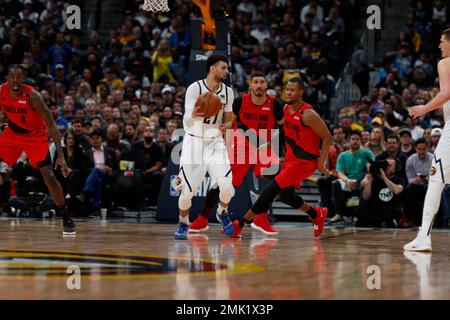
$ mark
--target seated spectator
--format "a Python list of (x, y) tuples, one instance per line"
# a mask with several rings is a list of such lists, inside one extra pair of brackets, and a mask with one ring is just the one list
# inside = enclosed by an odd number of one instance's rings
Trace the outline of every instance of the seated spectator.
[(0, 214), (4, 207), (8, 202), (9, 197), (10, 193), (11, 185), (9, 177), (12, 170), (7, 164), (0, 159)]
[(163, 156), (162, 159), (162, 164), (163, 166), (161, 170), (164, 173), (169, 162), (174, 144), (169, 141), (168, 131), (167, 128), (160, 128), (158, 132), (157, 140), (156, 143), (161, 147)]
[[(371, 150), (375, 155), (376, 156), (381, 155), (385, 150), (385, 145), (384, 134), (381, 128), (379, 127), (374, 127), (371, 132), (370, 135), (369, 141), (364, 147), (367, 149)], [(374, 122), (376, 119), (375, 117)]]
[(123, 139), (120, 139), (120, 131), (118, 125), (117, 125), (113, 123), (108, 126), (106, 134), (106, 140), (103, 144), (103, 146), (107, 147), (116, 151), (117, 157), (118, 159), (120, 155), (120, 154), (131, 149), (131, 144), (127, 141)]
[(400, 153), (400, 141), (398, 136), (393, 134), (387, 137), (386, 150), (382, 154), (377, 156), (375, 160), (386, 160), (389, 158), (398, 160), (398, 166), (400, 171), (397, 176), (404, 178), (406, 182), (406, 162), (408, 158), (404, 153)]
[(115, 151), (107, 147), (103, 147), (102, 143), (103, 141), (103, 133), (99, 130), (94, 130), (90, 136), (90, 143), (92, 147), (91, 149), (87, 150), (87, 156), (94, 163), (95, 167), (88, 176), (82, 192), (76, 197), (77, 207), (82, 204), (87, 205), (89, 200), (90, 206), (95, 209), (100, 209), (102, 205), (111, 207), (111, 201), (102, 201), (102, 193), (104, 192), (107, 185), (112, 185), (117, 175), (119, 167)]
[(417, 119), (413, 118), (412, 116), (408, 114), (406, 117), (406, 124), (407, 130), (408, 128), (410, 132), (413, 140), (416, 141), (424, 136), (424, 129), (417, 125)]
[(332, 182), (338, 178), (336, 170), (336, 165), (337, 159), (340, 153), (347, 150), (348, 146), (344, 129), (341, 125), (337, 125), (332, 129), (333, 135), (333, 142), (331, 146), (330, 146), (328, 158), (326, 164), (327, 169), (330, 171), (330, 175), (326, 176), (319, 176), (317, 183), (321, 198), (321, 207), (327, 207), (330, 216), (333, 217), (335, 213), (335, 207), (332, 198)]
[(362, 192), (362, 205), (357, 212), (358, 221), (356, 226), (365, 227), (397, 227), (402, 211), (402, 205), (400, 195), (403, 191), (405, 183), (404, 178), (399, 176), (399, 168), (396, 161), (393, 157), (386, 160), (388, 164), (385, 170), (382, 169), (377, 173), (370, 169), (371, 164), (369, 164), (369, 172), (361, 182)]
[(128, 122), (125, 126), (124, 137), (127, 142), (132, 146), (137, 143), (142, 141), (138, 136), (137, 127), (137, 123), (135, 122)]
[(403, 129), (399, 131), (400, 141), (400, 154), (404, 154), (407, 158), (410, 156), (415, 153), (415, 149), (412, 143), (412, 135), (409, 129)]
[(416, 141), (415, 147), (416, 153), (409, 157), (406, 163), (407, 186), (404, 193), (404, 208), (405, 222), (409, 225), (420, 225), (425, 196), (428, 184), (428, 179), (433, 157), (432, 154), (428, 152), (428, 142), (423, 138), (421, 138)]
[[(64, 144), (63, 151), (65, 159), (67, 163), (69, 176), (64, 177), (60, 171), (55, 171), (56, 176), (61, 185), (68, 200), (69, 209), (72, 211), (72, 201), (76, 196), (82, 192), (86, 179), (94, 166), (93, 160), (89, 159), (84, 148), (80, 144), (77, 136), (72, 132), (68, 132), (64, 137)], [(55, 165), (58, 158), (57, 152), (53, 162)]]
[(331, 220), (331, 222), (337, 222), (342, 220), (342, 216), (351, 216), (354, 208), (359, 206), (360, 183), (363, 179), (365, 177), (366, 169), (368, 162), (367, 158), (374, 160), (375, 156), (372, 151), (362, 148), (361, 147), (361, 133), (357, 131), (353, 131), (350, 136), (349, 146), (349, 150), (340, 153), (337, 159), (336, 172), (337, 170), (338, 179), (333, 182), (332, 191), (337, 213)]
[(147, 126), (144, 131), (144, 140), (136, 144), (136, 148), (141, 148), (144, 153), (144, 184), (149, 186), (149, 190), (146, 195), (148, 199), (148, 204), (151, 205), (157, 204), (156, 203), (163, 175), (161, 171), (163, 164), (163, 156), (162, 149), (159, 145), (154, 142), (154, 129), (149, 126)]
[(429, 148), (429, 152), (434, 154), (434, 152), (436, 148), (442, 134), (442, 129), (440, 128), (435, 128), (431, 130), (431, 135)]
[(83, 126), (83, 122), (80, 120), (76, 119), (71, 122), (71, 127), (74, 138), (79, 145), (85, 150), (87, 150), (90, 146), (88, 137), (85, 135)]

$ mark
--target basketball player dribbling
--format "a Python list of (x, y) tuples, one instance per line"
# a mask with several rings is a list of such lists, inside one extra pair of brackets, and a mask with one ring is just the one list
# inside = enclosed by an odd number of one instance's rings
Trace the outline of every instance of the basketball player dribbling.
[[(270, 145), (271, 137), (271, 129), (275, 129), (278, 126), (281, 132), (284, 123), (283, 114), (283, 105), (281, 101), (272, 96), (266, 94), (268, 85), (263, 73), (259, 72), (255, 72), (250, 75), (249, 84), (249, 91), (251, 92), (236, 98), (233, 103), (233, 117), (234, 129), (242, 129), (246, 133), (251, 129), (260, 141), (265, 137), (265, 141), (258, 143), (260, 148), (264, 148), (265, 143)], [(229, 148), (229, 156), (231, 159), (232, 180), (233, 186), (237, 187), (241, 185), (250, 167), (252, 167), (256, 176), (262, 176), (265, 170), (273, 165), (278, 165), (279, 161), (277, 156), (269, 145), (263, 152), (271, 160), (265, 159), (264, 164), (258, 155), (257, 146), (253, 145), (251, 140), (246, 138), (239, 140), (236, 138)], [(208, 193), (205, 201), (204, 208), (197, 218), (193, 221), (189, 227), (189, 233), (201, 232), (208, 230), (208, 217), (213, 207), (217, 204), (219, 192), (218, 188), (211, 188)], [(263, 232), (270, 235), (276, 234), (277, 230), (270, 225), (267, 211), (257, 216), (252, 223), (252, 227)], [(263, 137), (259, 135), (263, 130), (267, 130), (267, 135)], [(236, 130), (236, 135), (241, 133)]]
[(33, 168), (39, 168), (51, 195), (56, 205), (56, 214), (63, 218), (63, 235), (76, 235), (75, 226), (69, 215), (65, 202), (63, 191), (53, 172), (49, 153), (48, 134), (55, 144), (58, 155), (56, 165), (62, 169), (64, 177), (68, 175), (68, 169), (61, 146), (61, 137), (52, 116), (41, 95), (30, 86), (23, 84), (23, 71), (21, 65), (11, 65), (8, 71), (7, 82), (0, 86), (0, 109), (6, 116), (8, 120), (8, 126), (0, 137), (0, 158), (11, 167), (25, 150)]
[(329, 147), (331, 143), (331, 134), (323, 121), (310, 105), (302, 100), (304, 85), (300, 78), (293, 78), (288, 81), (285, 90), (285, 99), (287, 103), (284, 107), (284, 131), (286, 151), (285, 159), (280, 172), (263, 190), (255, 203), (238, 224), (234, 224), (235, 230), (234, 238), (239, 236), (245, 223), (249, 223), (254, 216), (267, 211), (278, 193), (280, 195), (279, 200), (291, 206), (308, 214), (314, 225), (314, 236), (319, 237), (322, 232), (327, 214), (327, 208), (313, 208), (299, 196), (295, 194), (295, 188), (300, 187), (302, 181), (310, 176), (318, 169), (323, 174), (328, 175), (329, 171), (325, 166), (325, 162), (328, 156)]
[(438, 72), (440, 83), (440, 92), (429, 102), (425, 105), (419, 105), (411, 108), (410, 113), (414, 118), (420, 117), (431, 111), (441, 108), (443, 106), (445, 124), (441, 138), (435, 150), (429, 177), (429, 182), (423, 209), (422, 224), (415, 239), (403, 247), (405, 251), (432, 251), (431, 232), (435, 217), (440, 205), (441, 195), (445, 185), (450, 183), (450, 160), (449, 156), (450, 152), (450, 28), (442, 32), (439, 47), (442, 53), (443, 59), (438, 62)]
[[(206, 62), (206, 67), (208, 74), (206, 78), (193, 83), (186, 89), (185, 106), (185, 114), (183, 120), (183, 126), (185, 130), (185, 135), (183, 141), (178, 178), (180, 194), (179, 201), (179, 224), (175, 234), (175, 239), (186, 240), (189, 226), (189, 212), (194, 194), (202, 182), (207, 172), (220, 189), (219, 196), (220, 201), (216, 216), (220, 223), (225, 234), (231, 236), (234, 232), (234, 227), (227, 209), (234, 192), (232, 181), (232, 173), (223, 135), (224, 130), (232, 128), (232, 106), (234, 95), (232, 89), (223, 83), (228, 76), (229, 72), (226, 57), (221, 55), (211, 55)], [(220, 99), (222, 103), (222, 108), (216, 116), (208, 117), (201, 113), (199, 106), (195, 105), (198, 97), (209, 91), (215, 93)]]

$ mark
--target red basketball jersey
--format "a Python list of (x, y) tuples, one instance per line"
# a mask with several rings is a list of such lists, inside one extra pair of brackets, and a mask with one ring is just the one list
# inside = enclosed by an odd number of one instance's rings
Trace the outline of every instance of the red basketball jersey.
[(4, 83), (0, 88), (1, 90), (0, 99), (0, 105), (1, 109), (8, 119), (10, 128), (15, 132), (25, 134), (37, 131), (46, 131), (45, 123), (39, 113), (31, 107), (29, 102), (30, 94), (33, 89), (31, 86), (23, 85), (22, 93), (16, 98), (11, 98), (8, 87), (8, 83)]
[(304, 159), (305, 160), (314, 160), (318, 158), (320, 154), (320, 147), (321, 141), (319, 136), (309, 127), (303, 125), (302, 120), (302, 115), (304, 111), (313, 107), (307, 103), (303, 102), (300, 108), (295, 111), (296, 112), (291, 113), (291, 105), (285, 105), (284, 110), (285, 125), (284, 126), (286, 150), (286, 160)]

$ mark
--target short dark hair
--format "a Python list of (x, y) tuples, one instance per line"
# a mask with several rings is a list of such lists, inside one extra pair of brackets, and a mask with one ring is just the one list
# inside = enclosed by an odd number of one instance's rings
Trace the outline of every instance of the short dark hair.
[(390, 139), (395, 139), (398, 143), (399, 141), (399, 136), (396, 134), (391, 134), (387, 136), (386, 141), (388, 141)]
[(296, 83), (301, 87), (299, 88), (304, 89), (304, 83), (302, 79), (298, 77), (294, 77), (290, 79), (289, 78), (288, 82), (295, 83)]
[(360, 131), (356, 130), (352, 130), (349, 136), (351, 137), (351, 136), (355, 135), (359, 136), (362, 140), (362, 135)]
[(255, 71), (253, 72), (252, 72), (250, 76), (250, 80), (251, 80), (256, 77), (261, 77), (265, 79), (265, 74), (263, 72), (259, 71)]
[(83, 125), (83, 122), (79, 119), (74, 119), (71, 123), (72, 125), (76, 123), (81, 123), (79, 124)]
[(22, 71), (23, 72), (25, 70), (23, 66), (19, 64), (13, 64), (9, 66), (8, 69), (8, 74), (10, 73), (12, 69), (18, 69)]
[(428, 141), (424, 138), (420, 138), (416, 140), (415, 145), (416, 146), (419, 144), (426, 144), (424, 145), (428, 146)]
[(223, 55), (212, 55), (208, 57), (206, 61), (206, 71), (209, 73), (211, 66), (212, 66), (219, 62), (220, 61), (224, 61), (222, 62), (228, 63), (228, 62), (227, 58)]

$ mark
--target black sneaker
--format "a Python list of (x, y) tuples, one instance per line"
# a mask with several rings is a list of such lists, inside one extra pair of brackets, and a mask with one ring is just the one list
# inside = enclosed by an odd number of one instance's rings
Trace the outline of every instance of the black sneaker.
[(76, 231), (74, 222), (70, 218), (67, 218), (63, 219), (63, 225), (64, 229), (63, 231), (63, 235), (76, 235)]

